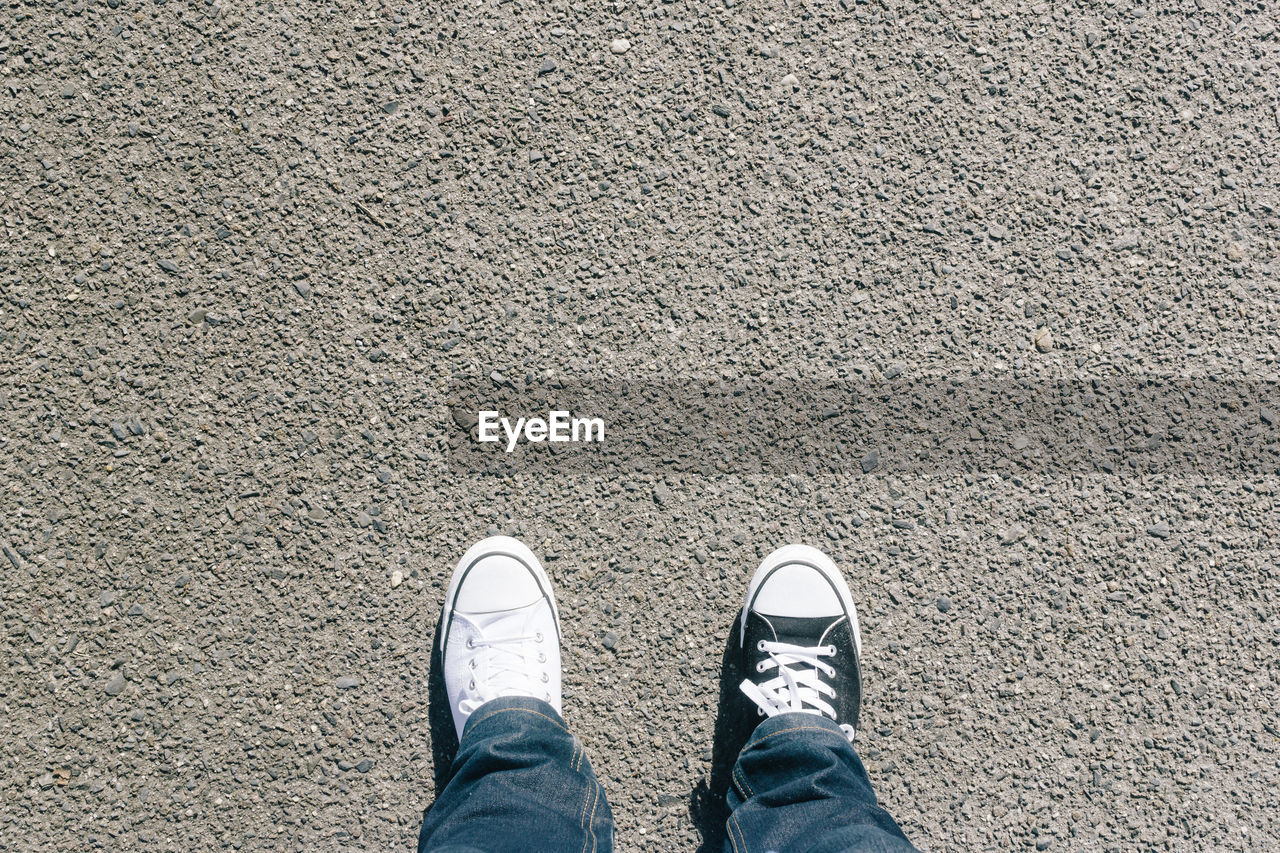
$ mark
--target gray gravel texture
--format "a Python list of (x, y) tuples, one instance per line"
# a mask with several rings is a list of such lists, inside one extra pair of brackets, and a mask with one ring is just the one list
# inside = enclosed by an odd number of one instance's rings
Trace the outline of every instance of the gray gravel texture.
[(722, 640), (754, 566), (775, 545), (795, 539), (825, 546), (845, 569), (861, 610), (866, 654), (862, 752), (881, 799), (923, 850), (1271, 850), (1279, 846), (1277, 474), (1244, 456), (1237, 470), (1004, 475), (862, 464), (837, 476), (589, 470), (557, 476), (478, 476), (447, 464), (448, 384), (453, 375), (655, 379), (970, 375), (1277, 378), (1278, 41), (1274, 6), (1264, 3), (830, 2), (503, 2), (422, 4), (82, 1), (6, 3), (0, 13), (0, 593), (0, 850), (410, 850), (436, 779), (425, 679), (443, 587), (460, 552), (489, 531), (523, 536), (546, 560), (565, 616), (565, 703), (614, 804), (620, 849), (694, 849), (706, 829), (691, 806), (710, 769)]

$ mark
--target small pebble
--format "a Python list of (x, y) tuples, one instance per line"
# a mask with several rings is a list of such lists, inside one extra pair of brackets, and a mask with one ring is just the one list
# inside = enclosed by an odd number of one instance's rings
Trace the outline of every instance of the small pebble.
[(403, 583), (404, 577), (403, 573), (399, 570), (396, 570), (391, 573), (390, 582), (391, 588), (395, 589)]
[(612, 53), (620, 55), (625, 53), (630, 50), (631, 44), (626, 38), (618, 38), (610, 42), (609, 48)]
[(1048, 328), (1042, 328), (1036, 332), (1034, 339), (1034, 344), (1037, 350), (1041, 352), (1048, 352), (1052, 350), (1054, 345), (1053, 339), (1051, 333)]
[(937, 598), (936, 605), (937, 609), (942, 613), (948, 613), (952, 607), (952, 603), (949, 597), (944, 597)]
[(358, 678), (354, 676), (344, 676), (338, 678), (335, 683), (336, 688), (342, 690), (355, 688), (359, 686), (360, 682)]

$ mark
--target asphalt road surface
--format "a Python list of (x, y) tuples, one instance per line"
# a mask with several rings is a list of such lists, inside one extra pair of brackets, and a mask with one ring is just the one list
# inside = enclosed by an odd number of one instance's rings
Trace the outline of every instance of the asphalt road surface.
[[(1276, 489), (1280, 43), (1272, 4), (1081, 2), (490, 2), (418, 4), (104, 0), (40, 1), (0, 9), (0, 743), (0, 850), (410, 850), (447, 750), (427, 704), (431, 648), (445, 584), (458, 555), (487, 532), (520, 536), (541, 555), (557, 588), (565, 630), (565, 710), (610, 794), (621, 850), (715, 849), (713, 747), (723, 642), (753, 568), (774, 546), (797, 539), (828, 549), (847, 574), (860, 610), (866, 663), (860, 749), (881, 799), (921, 850), (1274, 850), (1280, 843), (1280, 579)], [(626, 400), (632, 439), (594, 457), (468, 447), (469, 399), (555, 388), (582, 414), (625, 419), (607, 399)], [(790, 408), (808, 420), (805, 435), (737, 452)], [(815, 387), (879, 405), (882, 429), (813, 398)], [(698, 428), (680, 419), (721, 388), (764, 387), (716, 402)], [(637, 435), (647, 412), (675, 412), (671, 434)], [(1076, 383), (1049, 415), (1020, 401)], [(967, 382), (987, 388), (976, 406), (954, 403)], [(675, 403), (646, 411), (638, 387)], [(1124, 408), (1137, 395), (1151, 419)]]

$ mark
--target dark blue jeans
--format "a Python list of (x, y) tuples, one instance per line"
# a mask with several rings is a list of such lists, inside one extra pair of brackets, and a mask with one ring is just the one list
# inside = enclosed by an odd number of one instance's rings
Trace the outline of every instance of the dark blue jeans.
[[(535, 850), (608, 853), (614, 848), (611, 810), (580, 744), (549, 704), (522, 697), (493, 700), (476, 711), (466, 725), (448, 784), (426, 814), (419, 840), (419, 853), (503, 853)], [(786, 714), (763, 720), (744, 747), (732, 772), (733, 786), (727, 795), (732, 812), (727, 825), (726, 853), (764, 853), (768, 851), (819, 853), (916, 853), (894, 821), (877, 803), (861, 761), (835, 722), (814, 715)]]

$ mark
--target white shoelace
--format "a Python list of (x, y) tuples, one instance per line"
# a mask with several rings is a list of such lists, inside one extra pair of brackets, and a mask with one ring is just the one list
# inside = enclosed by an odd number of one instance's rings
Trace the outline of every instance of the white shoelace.
[[(545, 696), (549, 701), (550, 695), (545, 686), (546, 675), (541, 682), (535, 676), (536, 665), (530, 662), (531, 651), (524, 645), (529, 642), (541, 643), (545, 637), (539, 632), (534, 634), (495, 638), (470, 638), (467, 643), (467, 648), (481, 650), (470, 662), (472, 673), (467, 690), (468, 696), (459, 703), (459, 709), (468, 715), (487, 702), (502, 696)], [(538, 651), (537, 663), (545, 662), (545, 656)], [(477, 678), (476, 667), (483, 667), (483, 675)]]
[[(826, 699), (835, 697), (835, 691), (822, 677), (835, 677), (835, 668), (820, 658), (836, 654), (835, 646), (804, 647), (792, 644), (761, 640), (758, 645), (759, 649), (769, 654), (769, 658), (759, 664), (756, 671), (762, 673), (777, 668), (778, 676), (759, 684), (745, 678), (740, 685), (741, 691), (756, 704), (761, 714), (770, 717), (783, 713), (795, 712), (826, 716), (833, 720), (837, 719), (835, 709)], [(854, 726), (842, 723), (840, 727), (850, 741), (854, 739)]]

